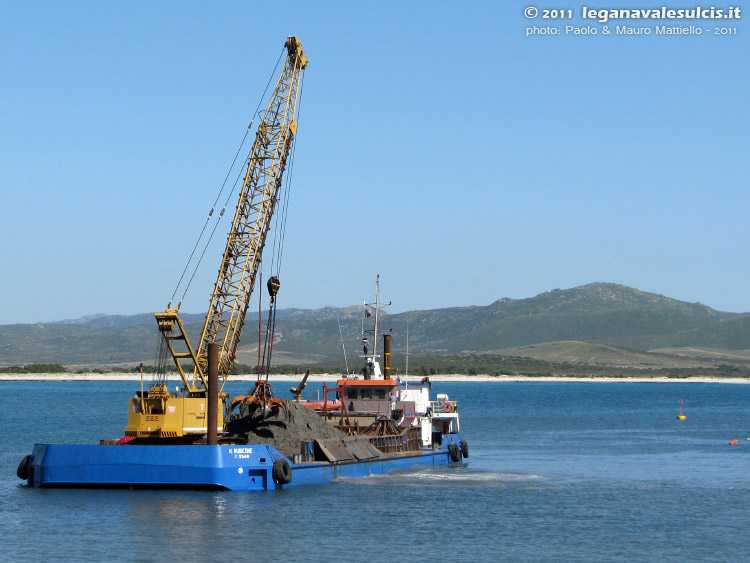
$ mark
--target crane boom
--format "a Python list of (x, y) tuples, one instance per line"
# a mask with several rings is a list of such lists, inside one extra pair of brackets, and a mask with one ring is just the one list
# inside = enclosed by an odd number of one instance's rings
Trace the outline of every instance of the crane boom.
[(287, 39), (287, 59), (257, 131), (239, 200), (199, 344), (196, 375), (206, 374), (207, 365), (207, 344), (214, 341), (220, 344), (219, 375), (224, 383), (234, 361), (251, 294), (254, 287), (265, 241), (277, 203), (283, 175), (290, 149), (297, 127), (295, 118), (302, 73), (308, 62), (297, 36)]
[[(273, 93), (258, 128), (250, 155), (241, 191), (198, 347), (194, 351), (181, 327), (176, 309), (168, 309), (156, 315), (161, 327), (166, 322), (168, 328), (181, 328), (179, 333), (161, 330), (170, 345), (171, 355), (186, 385), (195, 389), (206, 389), (207, 347), (211, 341), (219, 344), (219, 373), (222, 389), (234, 361), (250, 297), (253, 291), (265, 241), (276, 206), (288, 155), (297, 128), (295, 118), (302, 73), (308, 62), (297, 37), (289, 37), (286, 43), (287, 57)], [(193, 363), (192, 381), (188, 380), (182, 365), (183, 360)], [(187, 352), (179, 351), (171, 344), (171, 340), (185, 340)]]
[[(133, 402), (126, 435), (141, 437), (175, 437), (205, 432), (205, 421), (199, 428), (190, 413), (201, 419), (203, 402), (189, 403), (205, 400), (208, 386), (208, 345), (215, 341), (219, 346), (218, 372), (222, 391), (234, 361), (251, 295), (255, 284), (265, 242), (278, 201), (285, 167), (297, 129), (296, 114), (303, 73), (308, 61), (298, 38), (292, 35), (285, 43), (287, 54), (285, 62), (258, 128), (248, 161), (241, 191), (198, 347), (194, 348), (189, 341), (177, 309), (168, 307), (155, 316), (164, 341), (184, 384), (187, 395), (180, 402), (168, 392), (165, 384), (154, 385), (149, 392), (140, 394)], [(179, 428), (167, 428), (153, 416), (179, 412), (184, 415)], [(187, 376), (192, 368), (192, 377)], [(185, 422), (187, 416), (192, 422)]]

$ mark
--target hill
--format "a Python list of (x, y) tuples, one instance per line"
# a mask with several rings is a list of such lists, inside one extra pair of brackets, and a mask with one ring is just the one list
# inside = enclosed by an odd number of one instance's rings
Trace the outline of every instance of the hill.
[[(552, 349), (548, 343), (578, 342), (592, 345), (578, 355), (589, 363), (612, 365), (613, 357), (629, 358), (625, 363), (644, 365), (667, 363), (680, 366), (687, 360), (674, 351), (685, 348), (710, 349), (714, 354), (692, 357), (691, 362), (715, 360), (738, 355), (729, 351), (750, 349), (750, 315), (720, 312), (699, 303), (689, 303), (615, 284), (594, 283), (571, 289), (549, 291), (528, 299), (501, 299), (489, 305), (418, 311), (382, 316), (382, 329), (393, 329), (393, 355), (405, 353), (407, 326), (410, 354), (434, 355), (489, 354), (535, 357), (533, 346), (545, 344), (547, 352)], [(158, 344), (158, 334), (151, 314), (129, 316), (97, 315), (55, 323), (27, 325), (0, 325), (0, 365), (23, 365), (29, 363), (60, 363), (71, 366), (122, 365), (153, 362)], [(359, 363), (362, 307), (326, 308), (315, 310), (286, 309), (277, 312), (277, 339), (274, 346), (275, 363), (308, 364), (343, 360), (340, 326), (350, 365)], [(253, 365), (257, 356), (257, 331), (249, 321), (238, 354), (238, 362)], [(189, 332), (196, 339), (202, 325), (203, 315), (184, 315)], [(657, 357), (639, 358), (637, 354), (659, 349), (670, 351)]]
[[(573, 340), (643, 351), (659, 348), (699, 346), (723, 349), (750, 349), (750, 315), (719, 312), (699, 303), (688, 303), (614, 284), (595, 283), (573, 289), (550, 291), (528, 299), (501, 299), (488, 306), (477, 306), (409, 312), (385, 317), (382, 324), (385, 329), (392, 328), (394, 333), (394, 350), (404, 350), (408, 322), (410, 352), (426, 354), (497, 353), (510, 348), (552, 342)], [(289, 345), (329, 350), (341, 349), (336, 319), (320, 311), (299, 311), (280, 324)], [(358, 334), (361, 318), (341, 318), (343, 334)]]
[[(132, 315), (109, 315), (102, 313), (89, 315), (76, 319), (70, 319), (59, 321), (55, 321), (41, 324), (54, 324), (87, 326), (105, 328), (123, 328), (141, 325), (154, 325), (155, 322), (153, 313), (147, 313)], [(202, 323), (205, 318), (204, 314), (181, 313), (180, 316), (184, 323)], [(299, 310), (300, 309), (281, 309), (277, 311), (277, 318), (283, 318)], [(248, 312), (247, 318), (248, 322), (252, 320), (258, 321), (258, 313)], [(264, 310), (264, 315), (268, 312)]]

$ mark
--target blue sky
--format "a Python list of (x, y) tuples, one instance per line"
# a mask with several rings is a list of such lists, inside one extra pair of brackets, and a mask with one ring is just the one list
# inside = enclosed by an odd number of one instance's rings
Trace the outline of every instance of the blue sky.
[[(748, 149), (748, 28), (744, 18), (730, 21), (737, 35), (713, 36), (714, 21), (701, 21), (702, 36), (603, 37), (601, 23), (580, 20), (581, 7), (592, 2), (566, 1), (546, 4), (534, 2), (3, 2), (0, 23), (0, 102), (3, 108), (0, 146), (1, 324), (50, 321), (96, 313), (131, 314), (164, 309), (288, 35), (298, 35), (310, 61), (305, 77), (282, 273), (279, 307), (349, 306), (373, 297), (375, 275), (380, 274), (383, 297), (394, 302), (391, 312), (490, 303), (502, 297), (526, 298), (548, 290), (601, 281), (618, 283), (727, 311), (750, 312)], [(210, 250), (182, 310), (199, 313), (207, 307), (223, 245)], [(596, 36), (564, 36), (564, 23), (525, 19), (523, 9), (528, 6), (573, 9), (572, 25), (596, 27)], [(525, 36), (528, 26), (556, 25), (562, 36)], [(665, 3), (645, 0), (638, 7), (660, 7)]]

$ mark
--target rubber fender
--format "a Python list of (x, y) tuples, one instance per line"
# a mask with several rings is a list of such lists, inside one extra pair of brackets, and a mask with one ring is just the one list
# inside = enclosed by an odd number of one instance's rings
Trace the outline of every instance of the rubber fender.
[(453, 462), (459, 462), (461, 459), (461, 454), (458, 447), (456, 443), (453, 442), (449, 444), (448, 450), (450, 457)]
[(461, 451), (464, 458), (468, 458), (469, 457), (469, 453), (468, 444), (466, 440), (462, 438), (460, 445)]
[(28, 469), (31, 457), (30, 455), (26, 455), (21, 461), (18, 466), (17, 471), (17, 475), (20, 479), (24, 480), (28, 480)]
[(284, 485), (290, 483), (292, 479), (292, 471), (288, 461), (281, 457), (274, 462), (272, 472), (273, 479), (276, 484)]

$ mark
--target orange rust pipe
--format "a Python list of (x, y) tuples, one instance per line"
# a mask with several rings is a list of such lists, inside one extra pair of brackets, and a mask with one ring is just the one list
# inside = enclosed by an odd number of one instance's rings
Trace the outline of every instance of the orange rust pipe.
[(207, 445), (218, 445), (217, 427), (218, 423), (218, 381), (219, 345), (215, 342), (208, 343), (208, 371), (207, 410)]

